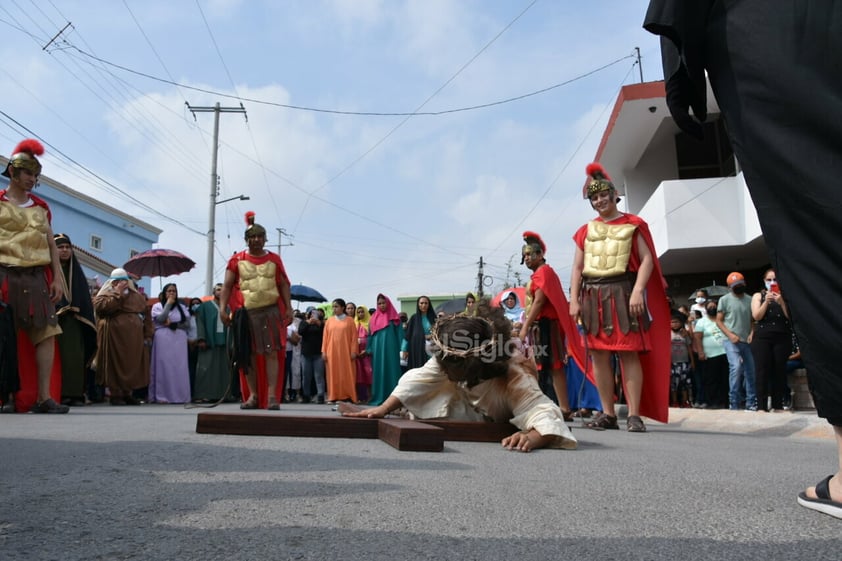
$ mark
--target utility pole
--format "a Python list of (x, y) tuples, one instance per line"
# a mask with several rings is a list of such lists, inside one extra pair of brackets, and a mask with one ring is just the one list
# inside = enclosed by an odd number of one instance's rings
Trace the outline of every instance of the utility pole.
[(638, 68), (639, 66), (640, 79), (640, 83), (644, 83), (641, 60), (641, 56), (639, 47), (635, 47), (637, 62)]
[(481, 255), (479, 262), (478, 276), (477, 285), (478, 286), (477, 293), (477, 300), (482, 299), (483, 295), (484, 276), (483, 267), (484, 263), (483, 262), (483, 258)]
[(212, 107), (207, 106), (201, 107), (191, 106), (188, 102), (184, 102), (193, 115), (195, 121), (197, 112), (214, 112), (214, 122), (213, 143), (211, 177), (209, 215), (208, 245), (207, 252), (206, 294), (212, 294), (214, 277), (215, 214), (216, 200), (218, 188), (217, 163), (219, 140), (219, 119), (220, 113), (243, 113), (247, 122), (246, 111), (242, 104), (238, 107), (221, 107), (218, 102)]
[(285, 229), (278, 227), (277, 226), (276, 230), (278, 234), (278, 243), (277, 245), (279, 257), (281, 253), (281, 247), (292, 246), (295, 244), (292, 242), (285, 244), (282, 243), (283, 239), (283, 235), (291, 238), (294, 237), (288, 234)]

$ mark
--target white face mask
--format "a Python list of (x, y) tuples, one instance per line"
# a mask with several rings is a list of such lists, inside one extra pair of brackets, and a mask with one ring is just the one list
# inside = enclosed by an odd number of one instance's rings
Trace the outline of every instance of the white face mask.
[(696, 304), (701, 304), (705, 302), (706, 300), (706, 298), (702, 297), (697, 297), (695, 300)]

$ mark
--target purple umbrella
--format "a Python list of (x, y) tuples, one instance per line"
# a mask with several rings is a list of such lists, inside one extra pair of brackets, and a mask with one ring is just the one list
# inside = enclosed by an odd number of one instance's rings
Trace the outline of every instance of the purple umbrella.
[(140, 277), (164, 277), (181, 274), (190, 270), (195, 266), (195, 262), (186, 256), (176, 251), (167, 249), (151, 249), (137, 254), (125, 263), (123, 267), (126, 271)]

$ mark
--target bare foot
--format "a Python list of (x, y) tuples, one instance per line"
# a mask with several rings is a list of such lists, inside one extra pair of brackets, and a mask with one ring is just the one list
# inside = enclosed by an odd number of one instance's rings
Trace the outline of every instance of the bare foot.
[[(830, 480), (828, 486), (831, 500), (842, 503), (842, 477), (841, 479), (838, 474), (831, 479)], [(805, 493), (807, 497), (813, 499), (817, 498), (816, 490), (816, 486), (811, 486), (806, 489)]]

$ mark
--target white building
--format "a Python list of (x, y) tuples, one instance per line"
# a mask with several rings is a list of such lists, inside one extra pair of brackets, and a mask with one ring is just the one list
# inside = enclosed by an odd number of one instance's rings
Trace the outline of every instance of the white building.
[(758, 290), (769, 260), (756, 212), (726, 133), (724, 123), (712, 93), (708, 91), (708, 118), (704, 125), (705, 140), (699, 141), (681, 131), (672, 119), (666, 104), (664, 81), (625, 86), (621, 90), (594, 160), (602, 164), (618, 188), (624, 190), (626, 210), (645, 219), (650, 226), (663, 271), (677, 305), (684, 303), (695, 289), (713, 284), (724, 285), (727, 273), (740, 270), (746, 277), (749, 291)]
[[(34, 194), (45, 200), (51, 208), (53, 233), (65, 233), (70, 237), (76, 256), (89, 280), (104, 282), (114, 268), (120, 267), (135, 254), (152, 248), (162, 230), (81, 192), (77, 191), (42, 174)], [(151, 279), (143, 277), (138, 284), (149, 293)], [(0, 190), (8, 187), (8, 178), (0, 176)], [(0, 167), (5, 168), (8, 159), (0, 156)]]

